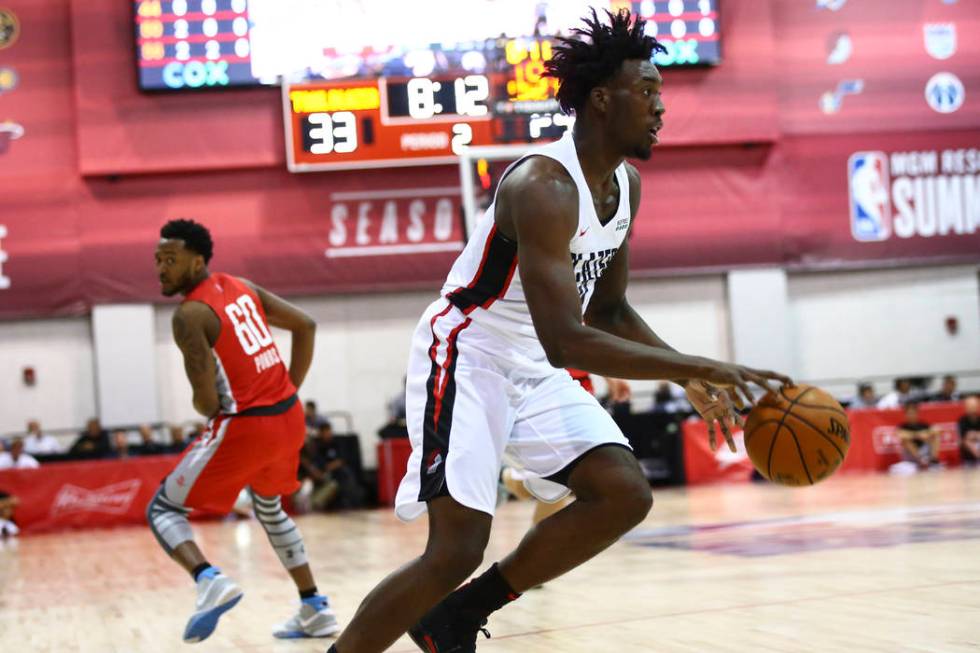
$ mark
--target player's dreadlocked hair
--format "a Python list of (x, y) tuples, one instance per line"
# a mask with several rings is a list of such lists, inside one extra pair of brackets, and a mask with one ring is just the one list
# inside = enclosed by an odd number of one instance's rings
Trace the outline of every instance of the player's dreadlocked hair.
[(213, 241), (207, 228), (193, 220), (181, 219), (176, 219), (168, 222), (161, 228), (160, 233), (161, 238), (182, 240), (186, 248), (202, 256), (207, 264), (213, 255)]
[(574, 28), (572, 38), (558, 37), (559, 44), (555, 46), (553, 58), (545, 63), (547, 74), (560, 80), (556, 97), (562, 109), (566, 114), (583, 109), (591, 89), (610, 79), (618, 72), (623, 61), (632, 59), (649, 60), (655, 52), (666, 52), (666, 48), (653, 37), (644, 34), (646, 21), (639, 19), (634, 20), (629, 11), (624, 9), (615, 14), (606, 9), (609, 25), (602, 23), (593, 7), (590, 17), (583, 18), (586, 28)]

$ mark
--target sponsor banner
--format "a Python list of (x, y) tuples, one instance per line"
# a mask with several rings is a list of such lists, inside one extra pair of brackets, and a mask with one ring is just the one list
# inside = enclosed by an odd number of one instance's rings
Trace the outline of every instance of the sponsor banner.
[(139, 457), (122, 460), (48, 463), (37, 469), (0, 471), (0, 489), (21, 499), (14, 518), (24, 533), (35, 533), (77, 528), (91, 528), (145, 523), (145, 509), (162, 480), (180, 458), (176, 455)]
[[(153, 250), (161, 224), (173, 217), (195, 217), (210, 227), (216, 244), (212, 269), (243, 276), (286, 296), (415, 288), (437, 291), (463, 245), (463, 227), (455, 167), (330, 173), (326, 189), (320, 175), (298, 176), (282, 171), (252, 171), (176, 179), (169, 176), (87, 181), (88, 195), (63, 212), (71, 194), (38, 196), (32, 187), (7, 199), (19, 208), (0, 220), (0, 318), (80, 313), (97, 303), (162, 300), (153, 267)], [(749, 265), (785, 265), (798, 270), (880, 266), (904, 262), (980, 262), (980, 131), (888, 135), (791, 137), (771, 148), (663, 148), (648, 162), (638, 164), (644, 190), (629, 246), (633, 274), (718, 270)]]
[(801, 267), (870, 266), (903, 262), (980, 262), (980, 131), (848, 136), (795, 136), (780, 144), (780, 211), (786, 263)]
[(858, 152), (851, 155), (848, 164), (852, 236), (859, 241), (884, 241), (893, 236), (897, 238), (924, 238), (971, 235), (980, 232), (980, 147), (962, 147), (939, 150)]
[[(902, 460), (900, 444), (895, 433), (897, 427), (905, 418), (902, 410), (853, 410), (848, 412), (851, 436), (851, 445), (844, 463), (836, 473), (858, 472), (862, 473), (887, 471), (890, 465)], [(719, 449), (715, 452), (710, 452), (706, 424), (699, 420), (690, 420), (683, 423), (684, 463), (687, 483), (695, 484), (725, 481), (749, 481), (753, 468), (744, 448), (743, 435), (740, 430), (733, 433), (737, 447), (737, 453), (730, 452), (719, 432)], [(951, 467), (960, 463), (956, 421), (964, 414), (961, 404), (922, 404), (919, 410), (920, 419), (941, 429), (940, 461)]]
[(68, 483), (63, 485), (54, 499), (49, 516), (54, 519), (60, 516), (82, 513), (102, 513), (110, 515), (123, 515), (129, 511), (142, 484), (139, 479), (131, 479), (93, 489), (89, 489)]

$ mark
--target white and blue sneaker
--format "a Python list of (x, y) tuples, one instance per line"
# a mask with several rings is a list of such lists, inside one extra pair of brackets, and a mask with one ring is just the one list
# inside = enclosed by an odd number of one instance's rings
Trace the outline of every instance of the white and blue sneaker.
[(197, 581), (197, 599), (194, 612), (188, 621), (183, 636), (183, 641), (187, 643), (196, 643), (207, 639), (213, 632), (221, 615), (232, 608), (241, 600), (243, 593), (241, 589), (234, 581), (220, 573), (219, 568), (211, 567), (200, 574)]
[(341, 629), (336, 617), (329, 604), (327, 597), (319, 595), (303, 600), (297, 613), (291, 619), (275, 628), (273, 636), (280, 639), (308, 638), (313, 637), (326, 637), (337, 634)]

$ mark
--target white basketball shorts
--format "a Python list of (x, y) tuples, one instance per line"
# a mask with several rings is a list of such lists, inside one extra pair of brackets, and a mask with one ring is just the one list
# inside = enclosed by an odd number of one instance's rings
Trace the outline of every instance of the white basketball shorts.
[(460, 504), (493, 515), (496, 504), (499, 472), (503, 463), (524, 471), (527, 490), (544, 501), (557, 501), (569, 493), (567, 488), (546, 478), (559, 472), (591, 450), (604, 445), (630, 446), (617, 425), (597, 401), (562, 369), (554, 369), (552, 373), (530, 377), (505, 362), (500, 352), (514, 344), (481, 326), (443, 298), (433, 303), (424, 313), (415, 332), (408, 365), (406, 395), (406, 420), (413, 450), (396, 497), (396, 515), (408, 521), (425, 513), (427, 501), (447, 493)]

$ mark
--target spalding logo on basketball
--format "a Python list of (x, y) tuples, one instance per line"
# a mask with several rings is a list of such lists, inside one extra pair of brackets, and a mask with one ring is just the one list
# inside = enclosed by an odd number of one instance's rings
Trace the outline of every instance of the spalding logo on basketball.
[(745, 446), (752, 463), (763, 476), (776, 483), (792, 486), (812, 485), (830, 476), (841, 464), (846, 456), (850, 442), (850, 432), (847, 414), (834, 398), (821, 389), (806, 385), (781, 388), (777, 393), (767, 393), (750, 412), (744, 430)]

